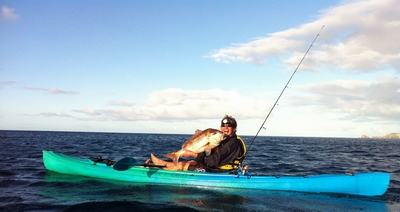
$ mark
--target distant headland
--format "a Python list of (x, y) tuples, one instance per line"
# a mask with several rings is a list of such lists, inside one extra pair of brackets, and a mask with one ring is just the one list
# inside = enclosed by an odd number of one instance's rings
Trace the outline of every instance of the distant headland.
[(400, 139), (400, 133), (392, 133), (388, 134), (384, 136), (374, 136), (370, 137), (366, 135), (362, 135), (361, 138), (375, 138), (390, 139)]

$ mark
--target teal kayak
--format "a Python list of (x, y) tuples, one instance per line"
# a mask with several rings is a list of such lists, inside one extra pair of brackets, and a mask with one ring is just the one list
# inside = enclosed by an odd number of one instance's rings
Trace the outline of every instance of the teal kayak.
[(390, 179), (390, 174), (383, 172), (374, 172), (350, 174), (328, 174), (304, 176), (269, 176), (245, 174), (233, 174), (225, 172), (219, 173), (210, 173), (187, 171), (172, 171), (154, 167), (135, 166), (124, 171), (120, 171), (114, 170), (113, 165), (102, 163), (95, 163), (88, 158), (84, 159), (44, 150), (43, 155), (44, 166), (49, 170), (59, 173), (120, 181), (149, 183), (153, 184), (167, 184), (184, 185), (237, 188), (288, 191), (330, 193), (337, 193), (370, 196), (376, 196), (383, 195), (386, 191), (389, 185)]

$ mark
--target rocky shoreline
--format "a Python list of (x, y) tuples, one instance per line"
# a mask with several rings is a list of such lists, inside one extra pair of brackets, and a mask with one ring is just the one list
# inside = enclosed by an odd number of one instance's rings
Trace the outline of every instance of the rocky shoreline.
[(388, 134), (384, 136), (374, 136), (370, 137), (366, 135), (362, 135), (361, 138), (374, 138), (389, 139), (400, 139), (400, 133), (392, 133)]

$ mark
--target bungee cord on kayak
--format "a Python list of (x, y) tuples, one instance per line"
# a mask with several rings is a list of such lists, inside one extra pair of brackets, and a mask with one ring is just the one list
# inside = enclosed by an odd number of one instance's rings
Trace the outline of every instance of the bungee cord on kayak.
[(273, 110), (277, 104), (282, 95), (288, 86), (294, 75), (297, 71), (302, 62), (306, 56), (316, 40), (325, 26), (324, 24), (316, 36), (302, 58), (297, 66), (286, 84), (278, 97), (267, 115), (260, 127), (256, 134), (252, 140), (248, 148), (247, 147), (248, 152), (261, 130), (262, 129), (266, 129), (264, 126), (266, 122)]

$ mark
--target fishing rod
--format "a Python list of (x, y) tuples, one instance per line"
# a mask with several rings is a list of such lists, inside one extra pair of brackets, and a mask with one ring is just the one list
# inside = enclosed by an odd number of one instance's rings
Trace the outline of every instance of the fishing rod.
[(295, 69), (285, 86), (278, 97), (273, 106), (264, 120), (262, 124), (256, 134), (252, 141), (247, 149), (247, 153), (248, 152), (255, 140), (260, 132), (264, 127), (265, 122), (266, 122), (273, 110), (277, 104), (282, 95), (288, 86), (288, 85), (297, 71), (299, 67), (309, 51), (325, 26), (324, 24), (318, 33), (315, 37), (311, 44), (305, 53), (303, 57)]

